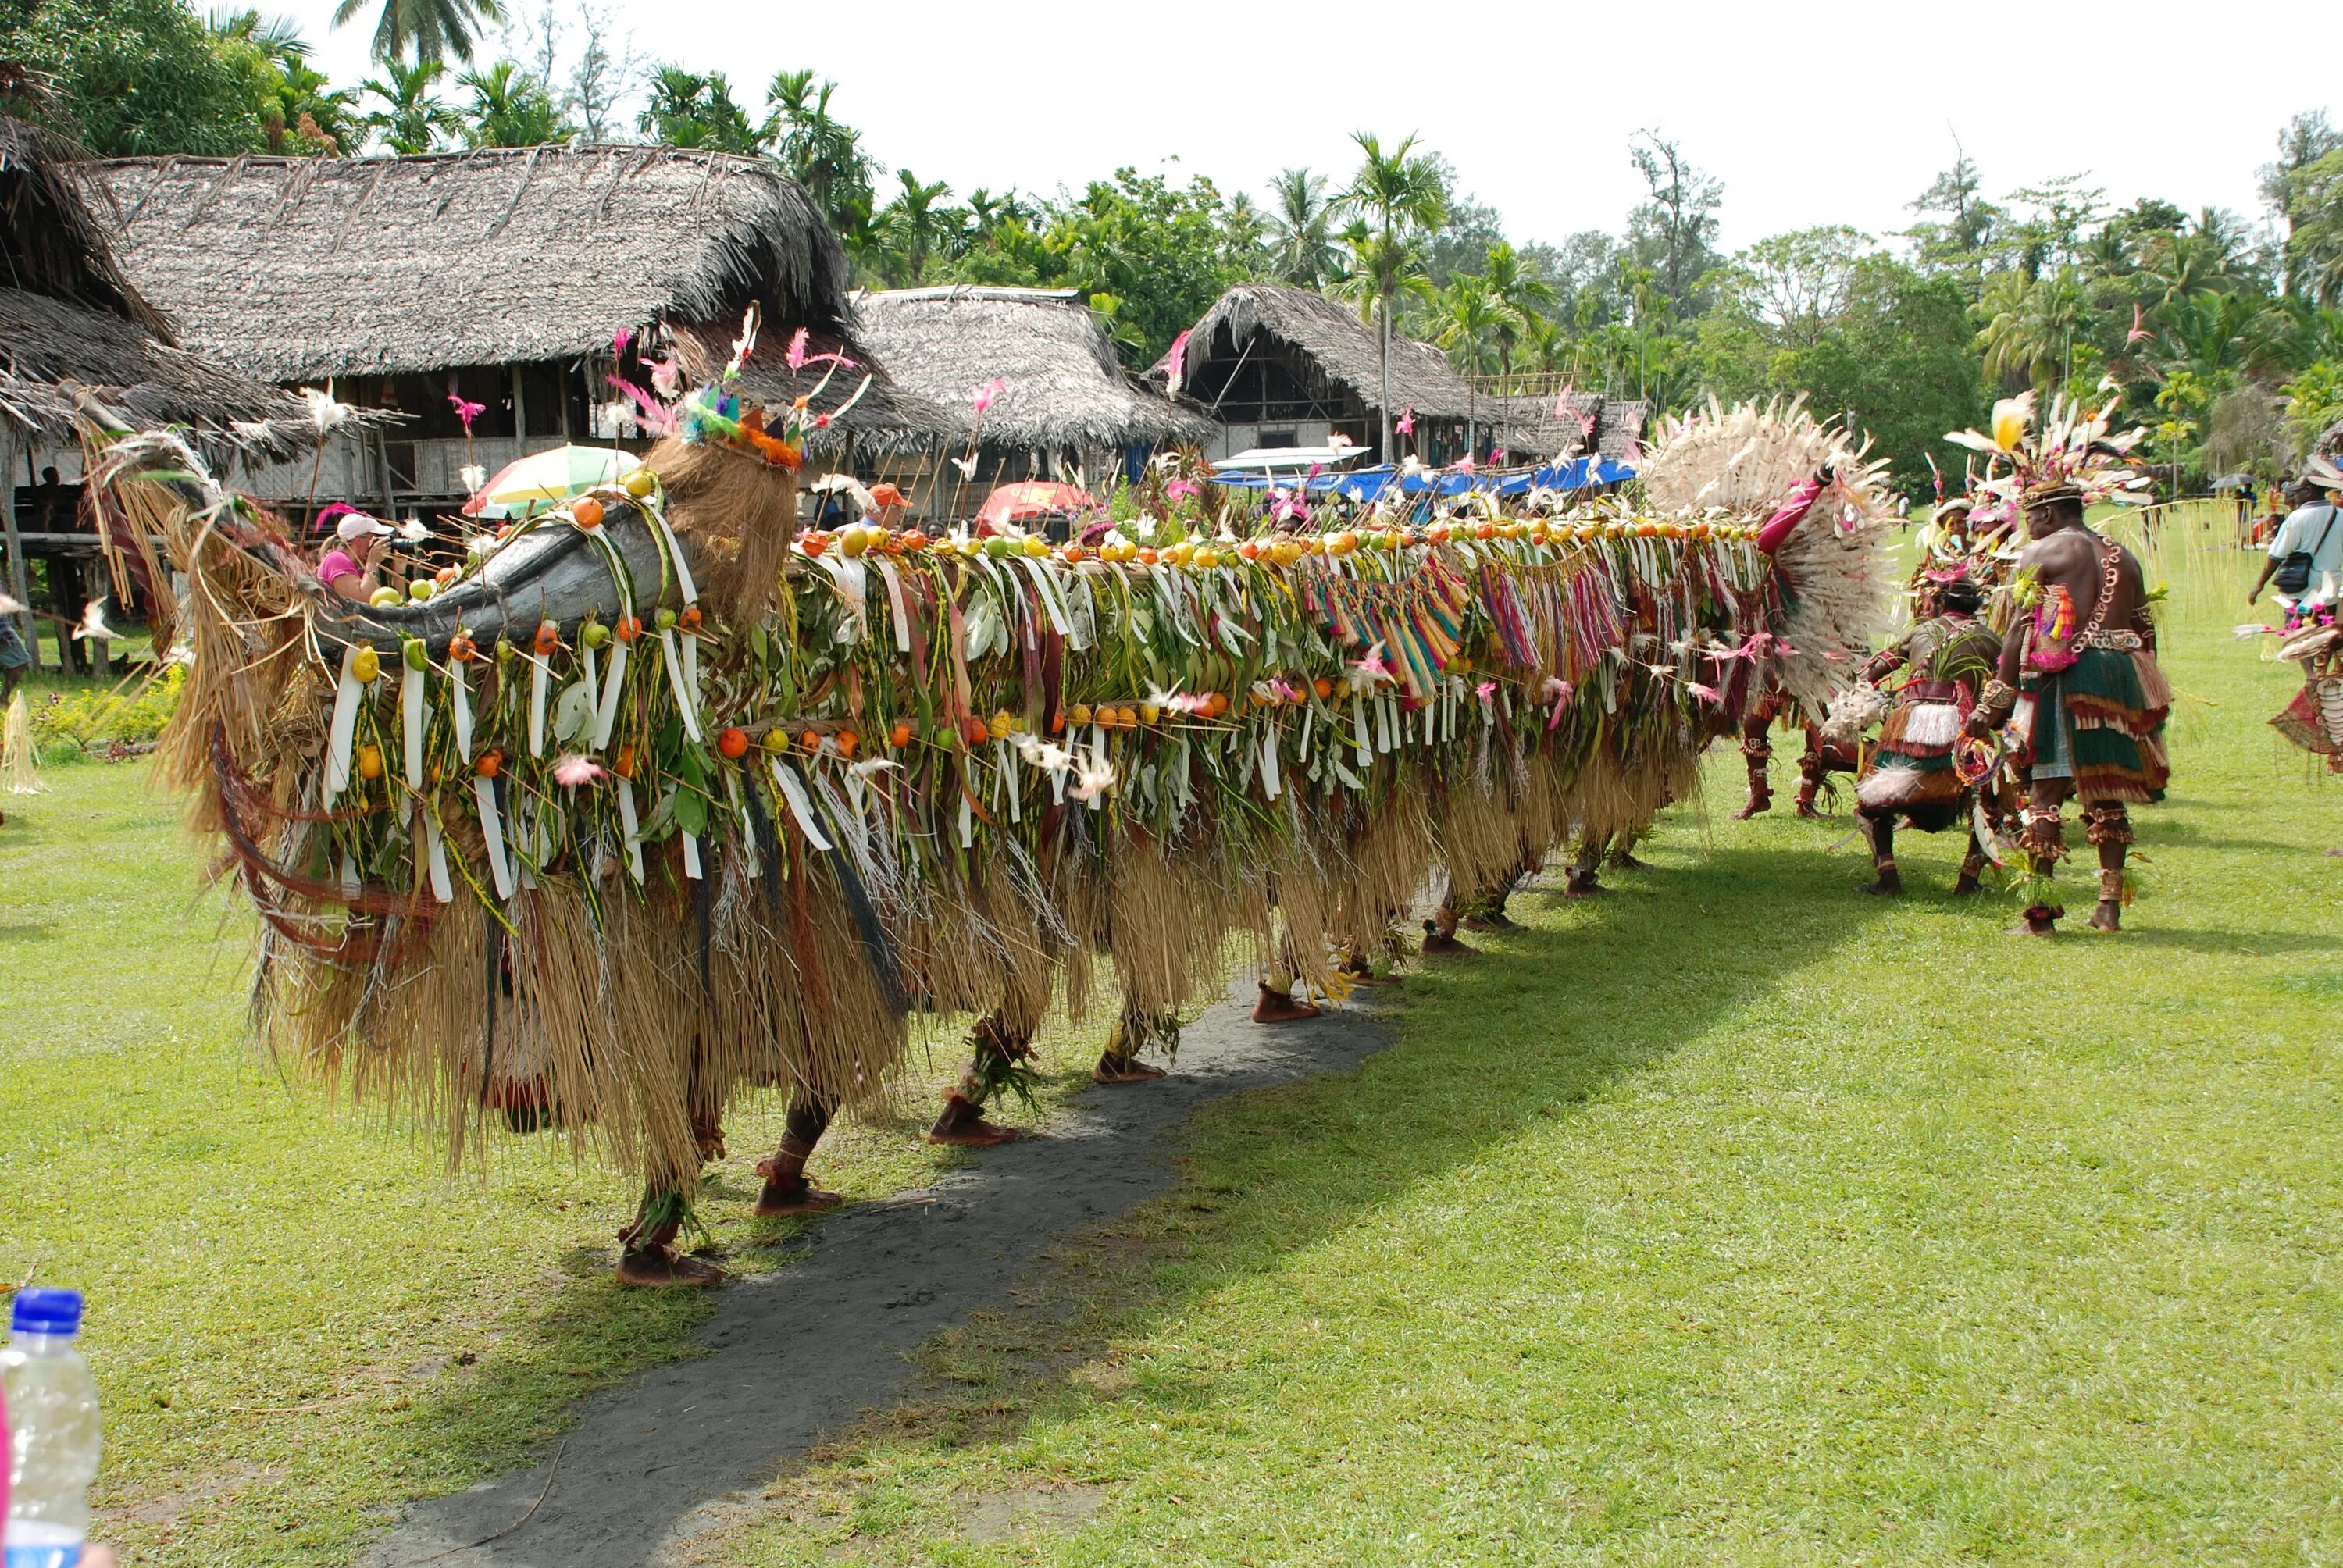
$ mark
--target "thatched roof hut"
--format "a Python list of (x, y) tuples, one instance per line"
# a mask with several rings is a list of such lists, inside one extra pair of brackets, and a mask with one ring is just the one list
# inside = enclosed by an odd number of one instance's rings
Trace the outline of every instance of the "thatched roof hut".
[[(1272, 283), (1246, 283), (1231, 287), (1192, 329), (1184, 350), (1180, 394), (1226, 424), (1231, 450), (1255, 446), (1322, 446), (1335, 433), (1363, 447), (1379, 446), (1383, 403), (1383, 359), (1379, 334), (1352, 307), (1310, 289)], [(1422, 441), (1460, 440), (1480, 400), (1439, 349), (1394, 333), (1390, 365), (1390, 412), (1414, 409)]]
[(840, 325), (848, 268), (842, 248), (810, 197), (769, 161), (671, 148), (558, 146), (397, 157), (158, 157), (112, 160), (98, 166), (121, 210), (122, 253), (137, 285), (181, 321), (190, 344), (250, 374), (277, 381), (438, 372), (453, 367), (562, 360), (610, 352), (614, 334), (661, 322), (736, 324), (748, 302), (758, 301), (769, 324)]
[[(78, 486), (55, 478), (55, 470), (78, 477), (81, 433), (92, 425), (186, 426), (216, 456), (223, 449), (290, 450), (294, 433), (307, 428), (307, 405), (285, 390), (240, 376), (177, 346), (171, 325), (126, 276), (71, 166), (77, 150), (50, 131), (0, 112), (0, 247), (6, 283), (0, 286), (0, 538), (7, 551), (2, 586), (21, 604), (35, 601), (30, 564), (44, 561), (44, 598), (52, 613), (77, 618), (85, 594), (100, 585), (83, 577), (81, 558), (96, 556), (100, 543), (94, 521), (80, 508)], [(0, 92), (15, 100), (31, 89), (31, 79), (15, 66), (0, 67)], [(19, 481), (31, 486), (33, 505), (19, 518)], [(29, 640), (34, 624), (27, 611), (18, 628)]]
[(1647, 405), (1642, 400), (1606, 398), (1600, 393), (1574, 392), (1528, 394), (1484, 399), (1482, 416), (1498, 430), (1498, 442), (1516, 459), (1551, 459), (1592, 454), (1631, 461), (1639, 448), (1647, 417)]
[[(788, 399), (812, 384), (769, 374), (798, 326), (834, 344), (846, 333), (848, 260), (809, 194), (768, 160), (669, 147), (556, 146), (396, 157), (157, 157), (111, 160), (97, 168), (120, 212), (121, 252), (132, 279), (182, 323), (190, 343), (248, 374), (287, 383), (333, 381), (345, 400), (404, 414), (403, 429), (351, 449), (323, 493), (427, 506), (461, 497), (466, 463), (490, 467), (562, 441), (638, 438), (631, 408), (608, 384), (614, 372), (641, 383), (643, 345), (671, 339), (683, 358), (720, 339), (719, 367), (749, 305), (759, 307), (763, 332), (743, 390)], [(834, 430), (881, 451), (931, 442), (945, 421), (882, 377)], [(485, 406), (468, 434), (450, 397)], [(840, 402), (858, 383), (832, 384)]]
[(74, 150), (40, 127), (0, 115), (0, 240), (10, 286), (0, 288), (0, 413), (25, 445), (69, 446), (84, 418), (85, 399), (121, 419), (145, 426), (184, 423), (219, 441), (267, 444), (307, 419), (299, 398), (215, 365), (177, 346), (169, 321), (141, 295), (118, 266), (104, 226), (87, 203), (67, 161)]
[[(1145, 387), (1123, 368), (1104, 329), (1076, 290), (953, 286), (865, 293), (856, 297), (860, 336), (904, 386), (951, 410), (989, 446), (1051, 451), (1093, 451), (1207, 439), (1213, 432), (1209, 421)], [(1004, 387), (980, 418), (972, 410), (973, 389), (996, 378)]]

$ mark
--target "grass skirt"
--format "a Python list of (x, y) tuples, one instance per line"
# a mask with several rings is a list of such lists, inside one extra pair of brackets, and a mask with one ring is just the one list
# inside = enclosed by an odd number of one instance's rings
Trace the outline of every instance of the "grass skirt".
[(2035, 779), (2071, 778), (2077, 797), (2083, 801), (2153, 802), (2163, 799), (2170, 770), (2162, 736), (2173, 697), (2151, 653), (2085, 647), (2074, 666), (2056, 674), (2027, 673), (2023, 688), (2033, 699), (2029, 734)]

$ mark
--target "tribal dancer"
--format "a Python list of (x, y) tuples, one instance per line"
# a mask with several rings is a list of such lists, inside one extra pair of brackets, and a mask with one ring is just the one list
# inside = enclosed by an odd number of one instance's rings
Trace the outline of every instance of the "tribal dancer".
[(1896, 896), (1904, 890), (1893, 849), (1897, 821), (1931, 834), (1958, 824), (1969, 826), (1968, 846), (1954, 891), (1975, 894), (1986, 859), (1974, 823), (1977, 795), (1972, 780), (1956, 762), (1962, 725), (1997, 668), (2001, 640), (1977, 618), (1982, 598), (1977, 585), (1964, 573), (1925, 582), (1924, 620), (1866, 665), (1860, 680), (1873, 688), (1900, 668), (1907, 672), (1856, 786), (1857, 816), (1873, 850), (1876, 879), (1865, 891)]
[(2030, 859), (2029, 901), (2019, 930), (2049, 936), (2065, 912), (2051, 885), (2057, 862), (2066, 854), (2062, 811), (2068, 799), (2079, 799), (2099, 864), (2098, 899), (2088, 924), (2102, 931), (2117, 931), (2127, 896), (2124, 864), (2133, 838), (2128, 806), (2162, 799), (2170, 769), (2161, 736), (2173, 698), (2155, 658), (2155, 632), (2140, 564), (2128, 550), (2087, 528), (2084, 508), (2094, 498), (2128, 499), (2141, 482), (2118, 462), (2141, 433), (2106, 434), (2111, 405), (2093, 414), (2054, 403), (2049, 428), (2030, 441), (2031, 397), (1996, 405), (1994, 437), (1966, 431), (1955, 439), (2012, 459), (2013, 472), (1979, 488), (2016, 493), (2032, 541), (2019, 557), (2019, 603), (2033, 612), (2013, 628), (1965, 733), (1986, 740), (2006, 722), (2022, 746), (2031, 779), (2019, 845)]

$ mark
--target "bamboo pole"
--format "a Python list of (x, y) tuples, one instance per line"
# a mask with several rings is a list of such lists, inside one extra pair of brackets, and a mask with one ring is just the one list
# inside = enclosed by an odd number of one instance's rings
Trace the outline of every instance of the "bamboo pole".
[[(39, 668), (37, 623), (32, 613), (28, 570), (16, 516), (15, 502), (16, 488), (13, 468), (16, 452), (16, 438), (13, 427), (0, 424), (0, 516), (5, 522), (5, 535), (10, 567), (10, 594), (22, 607), (16, 615), (21, 633), (34, 657), (34, 668)], [(63, 641), (60, 638), (60, 658), (64, 657)]]

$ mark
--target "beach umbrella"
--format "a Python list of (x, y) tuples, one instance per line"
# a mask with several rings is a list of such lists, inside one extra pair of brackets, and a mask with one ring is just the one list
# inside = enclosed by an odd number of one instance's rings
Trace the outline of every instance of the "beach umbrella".
[(1078, 511), (1097, 506), (1095, 498), (1073, 486), (1052, 482), (1025, 481), (1001, 485), (993, 490), (975, 519), (980, 524), (989, 523), (996, 528), (1021, 518)]
[(532, 516), (599, 486), (618, 483), (641, 464), (634, 455), (608, 448), (568, 445), (520, 458), (502, 469), (468, 499), (461, 509), (466, 516), (492, 519)]
[(2235, 489), (2253, 482), (2251, 475), (2237, 473), (2220, 477), (2211, 481), (2211, 488), (2217, 491)]

